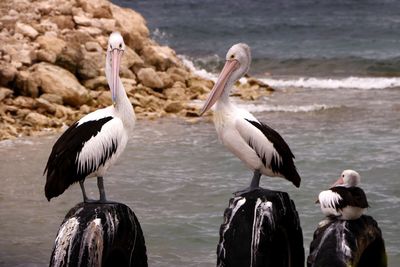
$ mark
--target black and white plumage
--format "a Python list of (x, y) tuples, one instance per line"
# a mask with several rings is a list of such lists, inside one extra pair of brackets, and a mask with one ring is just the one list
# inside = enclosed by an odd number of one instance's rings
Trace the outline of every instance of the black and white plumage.
[(238, 193), (243, 193), (259, 187), (259, 181), (262, 174), (273, 177), (282, 177), (290, 181), (299, 188), (301, 179), (294, 163), (294, 156), (288, 145), (280, 134), (267, 125), (260, 122), (251, 114), (247, 111), (236, 106), (229, 100), (229, 94), (235, 82), (248, 72), (251, 61), (250, 48), (245, 44), (241, 43), (235, 45), (230, 48), (226, 56), (226, 62), (217, 81), (214, 86), (201, 112), (201, 116), (216, 103), (216, 108), (214, 114), (214, 121), (217, 133), (220, 140), (227, 148), (251, 169), (254, 170), (254, 175), (249, 189), (243, 191)]
[(319, 203), (323, 214), (328, 217), (336, 217), (343, 220), (353, 220), (358, 219), (369, 206), (365, 193), (361, 188), (357, 186), (360, 182), (360, 175), (356, 171), (350, 170), (345, 170), (335, 184), (328, 190), (322, 191), (319, 195), (317, 203)]
[(125, 45), (122, 36), (116, 32), (110, 35), (106, 58), (106, 75), (108, 83), (112, 93), (113, 105), (102, 109), (97, 110), (83, 117), (68, 128), (60, 137), (54, 145), (45, 169), (47, 176), (45, 188), (45, 195), (48, 200), (61, 194), (73, 183), (79, 182), (82, 190), (83, 196), (85, 202), (89, 201), (86, 194), (84, 186), (84, 180), (89, 177), (97, 177), (100, 194), (100, 202), (106, 202), (106, 198), (103, 183), (103, 177), (106, 173), (109, 167), (113, 165), (125, 148), (128, 140), (128, 136), (135, 123), (135, 116), (133, 108), (126, 94), (125, 90), (119, 77), (119, 70), (121, 58), (125, 49)]

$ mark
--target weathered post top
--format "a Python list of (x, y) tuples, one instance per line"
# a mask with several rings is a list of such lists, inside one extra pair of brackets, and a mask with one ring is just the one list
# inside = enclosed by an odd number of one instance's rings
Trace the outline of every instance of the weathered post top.
[(318, 227), (314, 233), (314, 238), (310, 245), (310, 253), (307, 260), (307, 267), (345, 267), (350, 266), (365, 267), (369, 266), (380, 267), (387, 267), (387, 259), (385, 247), (380, 228), (375, 220), (371, 216), (363, 215), (359, 219), (353, 220), (326, 219), (320, 222)]
[(303, 237), (299, 219), (294, 203), (286, 192), (273, 191), (264, 189), (258, 189), (237, 197), (231, 198), (229, 202), (229, 207), (225, 210), (224, 217), (224, 222), (221, 226), (220, 231), (220, 239), (217, 250), (217, 266), (249, 266), (253, 267), (258, 266), (304, 266), (304, 256)]
[(144, 236), (139, 222), (132, 210), (126, 205), (119, 203), (104, 204), (94, 203), (79, 203), (69, 211), (59, 229), (55, 242), (49, 266), (124, 266), (147, 267), (147, 257)]

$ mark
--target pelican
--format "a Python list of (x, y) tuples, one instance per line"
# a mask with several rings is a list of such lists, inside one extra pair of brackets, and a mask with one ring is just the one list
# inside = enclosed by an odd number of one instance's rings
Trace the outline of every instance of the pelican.
[(199, 115), (202, 115), (216, 103), (216, 107), (214, 113), (214, 123), (219, 140), (235, 155), (251, 169), (255, 171), (249, 188), (235, 193), (237, 195), (242, 194), (253, 190), (259, 188), (260, 178), (262, 174), (273, 177), (281, 177), (290, 181), (299, 188), (301, 179), (293, 162), (294, 156), (288, 145), (280, 135), (280, 134), (267, 125), (259, 121), (249, 112), (236, 106), (230, 101), (229, 96), (234, 83), (247, 73), (250, 67), (251, 57), (249, 46), (243, 43), (232, 45), (226, 56), (226, 61), (220, 75), (202, 109)]
[(344, 170), (339, 178), (329, 190), (323, 191), (320, 193), (317, 201), (320, 205), (323, 214), (328, 217), (336, 217), (343, 220), (353, 220), (358, 219), (369, 206), (364, 191), (358, 186), (361, 178), (357, 172), (353, 170)]
[[(121, 59), (124, 52), (125, 46), (121, 33), (115, 32), (110, 35), (106, 55), (106, 64), (105, 68), (106, 76), (111, 92), (113, 104), (107, 108), (100, 109), (88, 114), (70, 126), (60, 137), (54, 145), (45, 168), (44, 175), (47, 171), (47, 176), (45, 188), (45, 195), (48, 200), (61, 194), (71, 185), (76, 182), (79, 182), (82, 192), (84, 202), (94, 202), (107, 203), (106, 195), (104, 189), (103, 178), (109, 167), (113, 165), (124, 150), (128, 140), (128, 136), (135, 124), (135, 114), (119, 76), (119, 71)], [(88, 198), (85, 190), (84, 183), (85, 179), (90, 177), (97, 177), (97, 183), (100, 195), (100, 199), (95, 201)]]

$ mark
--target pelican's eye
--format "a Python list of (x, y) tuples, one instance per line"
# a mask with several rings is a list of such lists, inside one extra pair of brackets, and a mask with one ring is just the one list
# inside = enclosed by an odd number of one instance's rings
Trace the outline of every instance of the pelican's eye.
[(235, 57), (233, 53), (230, 57), (230, 59), (235, 59), (233, 58)]
[(342, 174), (343, 179), (344, 178), (344, 174)]
[(120, 48), (122, 48), (122, 44), (120, 42), (119, 47)]

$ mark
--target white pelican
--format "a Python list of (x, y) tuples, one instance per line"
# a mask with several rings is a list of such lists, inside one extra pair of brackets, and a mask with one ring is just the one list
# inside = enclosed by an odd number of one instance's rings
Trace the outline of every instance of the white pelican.
[(84, 202), (94, 202), (87, 197), (84, 186), (85, 179), (89, 177), (97, 177), (97, 184), (99, 189), (100, 197), (98, 202), (107, 203), (103, 182), (103, 177), (110, 166), (112, 166), (124, 150), (128, 140), (128, 135), (134, 126), (135, 122), (135, 116), (133, 108), (127, 96), (124, 88), (119, 76), (119, 71), (121, 58), (124, 52), (125, 46), (121, 33), (115, 32), (110, 35), (108, 45), (106, 57), (106, 76), (112, 95), (113, 105), (102, 109), (97, 110), (83, 117), (68, 128), (61, 136), (54, 145), (46, 166), (47, 176), (45, 188), (45, 195), (48, 200), (61, 194), (73, 183), (79, 182), (82, 191)]
[(343, 220), (353, 220), (358, 219), (369, 206), (367, 200), (366, 196), (363, 190), (357, 186), (360, 182), (360, 176), (355, 170), (344, 170), (340, 177), (330, 189), (322, 192), (319, 195), (317, 203), (320, 204), (322, 213), (326, 216), (331, 217), (336, 217)]
[(217, 133), (220, 140), (227, 148), (251, 169), (255, 171), (249, 188), (236, 194), (246, 193), (259, 187), (260, 178), (262, 174), (274, 177), (282, 177), (290, 181), (299, 188), (301, 179), (293, 162), (294, 156), (289, 147), (282, 137), (274, 130), (265, 124), (260, 122), (251, 114), (247, 111), (236, 106), (230, 101), (229, 96), (231, 89), (236, 81), (248, 72), (251, 61), (250, 49), (248, 45), (241, 43), (231, 46), (226, 56), (226, 62), (217, 81), (214, 86), (200, 114), (201, 115), (211, 108), (216, 103), (214, 115), (214, 121)]

